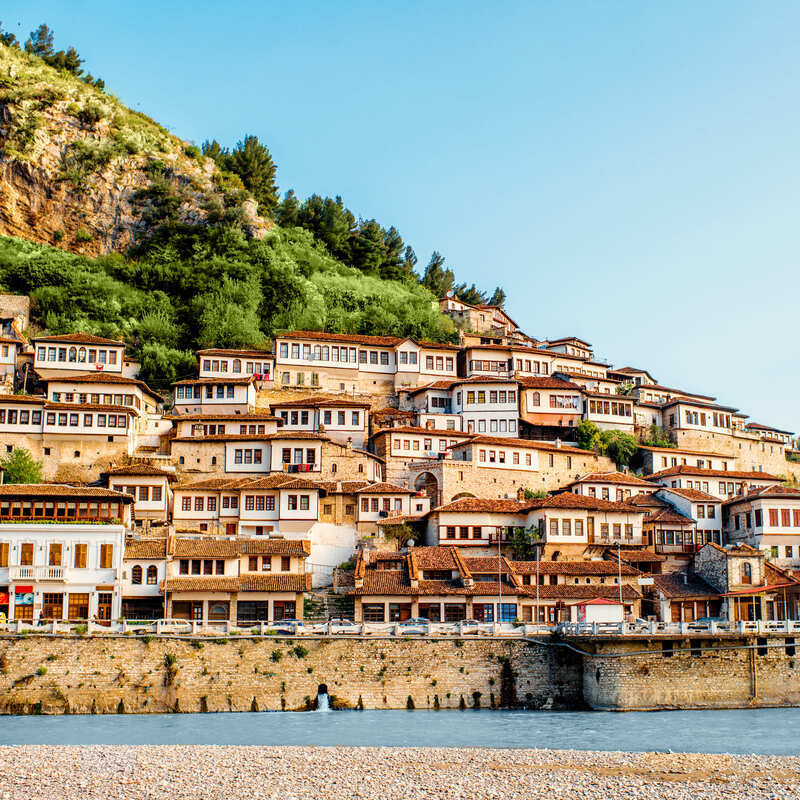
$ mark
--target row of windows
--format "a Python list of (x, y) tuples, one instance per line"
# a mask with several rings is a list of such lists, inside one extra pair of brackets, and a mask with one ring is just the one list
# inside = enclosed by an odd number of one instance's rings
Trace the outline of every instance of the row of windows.
[[(285, 425), (290, 425), (294, 426), (299, 425), (308, 426), (311, 412), (305, 411), (280, 411), (279, 415)], [(323, 425), (332, 425), (333, 413), (331, 410), (325, 410), (322, 414)], [(336, 411), (337, 425), (343, 426), (346, 425), (346, 411)], [(351, 411), (351, 425), (356, 426), (360, 426), (360, 411)]]
[(611, 401), (595, 400), (589, 400), (589, 410), (591, 414), (622, 416), (632, 416), (632, 405), (628, 403)]
[(696, 515), (698, 519), (702, 518), (713, 519), (716, 517), (715, 505), (710, 505), (696, 504)]
[(768, 509), (769, 525), (773, 527), (800, 527), (800, 510), (794, 509)]
[[(614, 540), (621, 540), (623, 531), (623, 524), (619, 523), (599, 523), (599, 533), (600, 539), (608, 539), (611, 534)], [(561, 535), (565, 536), (570, 535), (570, 520), (565, 519), (561, 521)], [(633, 540), (633, 524), (624, 524), (624, 538), (627, 540)], [(574, 528), (576, 536), (583, 536), (583, 520), (574, 520)], [(551, 535), (558, 535), (558, 531), (557, 520), (550, 520), (550, 531)], [(589, 527), (590, 533), (594, 528), (594, 518), (590, 518)]]
[[(731, 418), (729, 414), (725, 414), (714, 412), (713, 415), (702, 412), (691, 411), (687, 409), (685, 412), (685, 420), (687, 424), (707, 426), (708, 422), (712, 422), (713, 427), (731, 428)], [(674, 424), (672, 415), (671, 418), (671, 424)]]
[[(316, 345), (313, 349), (314, 360), (319, 360), (336, 362), (351, 363), (355, 364), (357, 360), (357, 348), (353, 347), (325, 346)], [(284, 358), (289, 358), (289, 344), (282, 341), (279, 345), (279, 357)], [(296, 343), (291, 343), (291, 359), (300, 360), (300, 345)], [(311, 360), (312, 352), (312, 346), (307, 344), (302, 346), (303, 359), (307, 361)]]
[[(374, 498), (361, 497), (361, 511), (365, 513), (371, 512), (373, 513), (381, 511), (388, 512), (392, 509), (392, 498)], [(402, 498), (393, 498), (393, 506), (395, 511), (402, 511)]]
[[(195, 496), (182, 496), (181, 501), (181, 510), (186, 512), (195, 511), (217, 512), (217, 496)], [(275, 495), (246, 495), (244, 506), (246, 511), (260, 510), (275, 511)], [(298, 495), (288, 495), (288, 508), (294, 510), (308, 510), (310, 506), (310, 495), (300, 495), (298, 500)], [(238, 510), (238, 496), (222, 496), (222, 509)]]
[(138, 397), (132, 394), (110, 394), (88, 393), (62, 392), (52, 392), (51, 398), (53, 402), (59, 402), (72, 403), (76, 402), (76, 395), (79, 403), (84, 404), (88, 402), (95, 404), (115, 405), (140, 408), (141, 403)]
[(275, 511), (275, 495), (245, 495), (245, 511)]
[[(268, 379), (271, 368), (271, 363), (266, 361), (262, 362), (258, 361), (246, 361), (244, 372), (249, 375), (263, 375)], [(202, 369), (206, 372), (228, 372), (229, 363), (229, 359), (204, 359)], [(240, 374), (243, 372), (242, 367), (242, 361), (238, 358), (232, 360), (231, 369), (231, 373)]]
[(304, 448), (282, 448), (281, 455), (282, 463), (292, 464), (306, 464), (311, 465), (315, 464), (316, 458), (316, 452), (314, 448), (309, 448), (305, 449), (305, 461), (304, 458)]
[(445, 526), (445, 539), (454, 539), (458, 538), (464, 540), (471, 538), (476, 540), (496, 536), (503, 540), (509, 540), (513, 534), (514, 527), (490, 526), (486, 527), (486, 534), (483, 533), (483, 527), (479, 526)]
[[(94, 414), (86, 413), (83, 416), (83, 427), (88, 428), (94, 427), (103, 428), (126, 428), (128, 419), (127, 415), (102, 414), (96, 414), (97, 422), (96, 427), (94, 424)], [(46, 425), (53, 425), (74, 427), (78, 427), (80, 423), (80, 415), (77, 413), (61, 413), (47, 412)]]
[(263, 452), (260, 448), (236, 448), (234, 451), (234, 464), (238, 465), (245, 464), (262, 464)]
[(3, 499), (0, 503), (0, 518), (18, 519), (23, 518), (58, 519), (62, 518), (109, 520), (122, 517), (122, 505), (117, 502), (80, 502), (58, 501), (33, 501), (7, 500)]
[(217, 509), (217, 496), (210, 496), (206, 497), (198, 495), (193, 497), (191, 496), (183, 496), (181, 499), (181, 511), (192, 511), (194, 506), (194, 511), (204, 511), (215, 512)]
[[(264, 572), (268, 571), (272, 571), (272, 556), (262, 556), (260, 560), (260, 571)], [(253, 572), (259, 571), (259, 556), (250, 556), (248, 559), (248, 571)], [(280, 556), (280, 572), (289, 572), (291, 568), (290, 556)]]
[(37, 347), (37, 362), (51, 362), (117, 364), (117, 350), (111, 350), (70, 346), (72, 347)]
[[(661, 457), (661, 464), (663, 468), (678, 466), (678, 457), (670, 457), (668, 462), (668, 457)], [(711, 460), (698, 459), (695, 465), (699, 468), (705, 468), (712, 469), (713, 465)], [(724, 472), (728, 470), (728, 461), (721, 461), (721, 468)], [(680, 458), (681, 465), (688, 465), (688, 462), (686, 458)], [(674, 422), (671, 417), (670, 425), (674, 425)]]
[(235, 386), (231, 384), (226, 384), (206, 385), (204, 394), (202, 391), (202, 385), (180, 385), (176, 387), (176, 399), (184, 399), (189, 400), (193, 399), (200, 400), (203, 395), (207, 399), (233, 399), (235, 396)]
[[(72, 548), (72, 568), (83, 569), (87, 568), (88, 558), (88, 543), (73, 543)], [(48, 547), (47, 560), (47, 566), (63, 566), (64, 547), (62, 543), (50, 543)], [(24, 541), (20, 546), (19, 564), (23, 566), (34, 566), (34, 543)], [(100, 544), (99, 549), (99, 568), (112, 568), (114, 548), (113, 544)], [(9, 567), (9, 542), (0, 542), (0, 567)]]
[[(490, 404), (516, 403), (516, 391), (496, 390), (485, 391), (481, 390), (477, 391), (468, 391), (466, 394), (466, 405), (483, 404), (487, 403), (487, 396)], [(461, 404), (461, 392), (457, 392), (456, 403)]]
[[(392, 446), (394, 450), (398, 450), (402, 449), (407, 451), (411, 450), (416, 451), (424, 450), (426, 452), (433, 452), (433, 439), (423, 439), (421, 444), (420, 439), (408, 439), (392, 438)], [(446, 451), (448, 444), (447, 439), (438, 439), (438, 449), (442, 452)], [(453, 446), (458, 442), (455, 440), (451, 440), (449, 445)], [(420, 446), (422, 443), (422, 449)]]
[(129, 495), (143, 502), (160, 502), (162, 499), (162, 486), (147, 486), (143, 485), (137, 486), (129, 486), (113, 485), (111, 488)]
[[(615, 491), (615, 500), (620, 502), (627, 498), (631, 497), (632, 492), (631, 489), (625, 489), (617, 488)], [(604, 500), (610, 500), (610, 491), (608, 487), (602, 487), (600, 497)], [(587, 491), (587, 495), (593, 497), (597, 497), (597, 492), (596, 487), (588, 487)]]
[[(204, 424), (201, 426), (193, 426), (193, 434), (196, 435), (202, 431), (203, 436), (225, 435), (227, 429), (235, 430), (235, 426), (228, 426), (228, 428), (223, 424)], [(238, 432), (241, 435), (265, 435), (265, 424), (249, 424), (251, 425), (240, 424)]]
[[(510, 419), (489, 419), (488, 432), (493, 433), (503, 433), (507, 432), (516, 433), (517, 429), (517, 421), (514, 417)], [(475, 430), (479, 433), (487, 432), (487, 421), (484, 419), (480, 419), (474, 422), (470, 420), (468, 424), (469, 433)]]
[[(141, 585), (143, 582), (143, 570), (142, 566), (137, 564), (132, 567), (131, 574), (131, 583), (135, 585)], [(156, 585), (158, 576), (157, 568), (154, 564), (147, 567), (146, 576), (146, 581), (147, 585)]]
[[(497, 451), (480, 449), (478, 452), (480, 462), (496, 463), (503, 464), (507, 463), (507, 455), (506, 451), (502, 450)], [(511, 464), (520, 465), (520, 453), (514, 450), (511, 454)], [(532, 461), (532, 457), (530, 453), (524, 453), (524, 464), (531, 467)]]
[(662, 530), (657, 532), (656, 537), (656, 544), (661, 545), (674, 545), (678, 546), (682, 545), (687, 546), (693, 545), (700, 546), (708, 542), (713, 542), (721, 545), (721, 531), (690, 531)]
[[(305, 373), (301, 372), (297, 372), (295, 377), (297, 386), (302, 386), (306, 384)], [(319, 386), (319, 374), (313, 371), (310, 375), (309, 385), (314, 386)], [(291, 374), (288, 372), (282, 372), (281, 377), (281, 383), (284, 385), (289, 385), (291, 381)], [(340, 384), (340, 388), (344, 389), (344, 384)]]
[(179, 575), (224, 575), (224, 560), (206, 559), (179, 559)]

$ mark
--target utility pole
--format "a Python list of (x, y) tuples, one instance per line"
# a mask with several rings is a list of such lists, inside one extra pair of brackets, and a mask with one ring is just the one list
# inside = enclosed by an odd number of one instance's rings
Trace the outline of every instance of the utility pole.
[[(622, 542), (618, 541), (618, 574), (619, 596), (619, 600), (621, 606), (623, 602), (622, 597), (621, 569), (621, 543)], [(623, 620), (624, 618), (624, 605), (623, 607)]]

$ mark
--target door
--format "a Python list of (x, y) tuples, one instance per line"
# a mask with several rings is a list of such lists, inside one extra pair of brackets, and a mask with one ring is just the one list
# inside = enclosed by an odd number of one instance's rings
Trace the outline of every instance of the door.
[(590, 516), (587, 519), (587, 539), (588, 543), (594, 543), (594, 536), (595, 528), (594, 521), (595, 523), (594, 517)]
[(43, 593), (43, 602), (41, 616), (42, 619), (53, 620), (59, 620), (63, 619), (63, 601), (64, 597), (63, 593)]
[(98, 593), (98, 609), (97, 618), (101, 621), (111, 621), (112, 605), (112, 593)]

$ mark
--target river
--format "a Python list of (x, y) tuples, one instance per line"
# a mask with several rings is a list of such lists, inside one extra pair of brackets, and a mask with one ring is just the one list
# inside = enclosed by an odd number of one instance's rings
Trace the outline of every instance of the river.
[(572, 749), (585, 750), (658, 751), (787, 755), (800, 755), (800, 708), (772, 709), (642, 712), (548, 712), (479, 710), (449, 711), (346, 711), (323, 713), (236, 713), (115, 715), (7, 716), (0, 721), (0, 745), (39, 744), (176, 744), (366, 746), (439, 746)]

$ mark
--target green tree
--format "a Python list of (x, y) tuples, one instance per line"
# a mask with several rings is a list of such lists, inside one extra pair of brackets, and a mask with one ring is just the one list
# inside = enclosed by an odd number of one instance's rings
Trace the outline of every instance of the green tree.
[(514, 560), (529, 560), (533, 558), (537, 549), (537, 543), (541, 541), (542, 536), (538, 526), (533, 525), (528, 528), (521, 526), (514, 527), (510, 542)]
[(626, 396), (630, 396), (636, 387), (632, 382), (624, 382), (626, 383), (619, 384), (616, 388), (616, 394)]
[(54, 52), (54, 35), (51, 29), (45, 24), (41, 24), (36, 30), (31, 32), (29, 38), (25, 43), (25, 49), (26, 51), (47, 60)]
[(209, 142), (208, 139), (201, 144), (201, 151), (203, 155), (212, 159), (222, 170), (228, 170), (228, 165), (227, 160), (230, 156), (229, 150), (223, 148), (218, 141), (215, 139)]
[(594, 422), (587, 420), (582, 420), (576, 428), (576, 434), (578, 446), (583, 449), (588, 450), (594, 450), (600, 452), (603, 445), (600, 428)]
[(502, 308), (504, 306), (506, 299), (506, 294), (502, 288), (498, 286), (495, 289), (488, 302), (488, 305), (500, 307)]
[(276, 208), (275, 217), (276, 223), (282, 227), (297, 227), (299, 220), (299, 203), (293, 190), (289, 189), (285, 194), (283, 199)]
[(452, 290), (454, 295), (463, 302), (473, 305), (481, 305), (486, 304), (487, 298), (486, 294), (477, 288), (474, 283), (468, 287), (465, 283), (453, 285)]
[(232, 279), (229, 275), (225, 275), (222, 284), (215, 290), (199, 295), (192, 303), (193, 315), (197, 328), (197, 342), (202, 347), (254, 347), (262, 344), (265, 337), (260, 328), (259, 310), (262, 299), (260, 286), (252, 281), (241, 281)]
[(2, 26), (2, 22), (0, 22), (0, 43), (9, 47), (19, 48), (19, 43), (16, 36), (12, 33), (7, 31), (3, 31)]
[(603, 450), (607, 456), (613, 460), (618, 468), (626, 467), (630, 465), (632, 459), (638, 450), (639, 444), (635, 436), (618, 430), (608, 430), (601, 433), (603, 444)]
[(444, 267), (445, 259), (438, 251), (434, 251), (426, 267), (421, 283), (426, 288), (438, 299), (443, 297), (450, 292), (453, 286), (454, 278), (454, 273), (449, 269)]
[(253, 196), (258, 203), (260, 213), (272, 217), (279, 201), (278, 189), (275, 182), (276, 168), (268, 149), (253, 135), (246, 135), (243, 140), (239, 141), (227, 160), (229, 170), (240, 177), (244, 185)]
[(532, 490), (526, 487), (523, 491), (523, 499), (528, 500), (542, 499), (547, 498), (548, 494), (545, 490)]
[(140, 365), (139, 378), (155, 389), (166, 390), (174, 381), (196, 376), (197, 362), (195, 355), (191, 351), (178, 349), (169, 347), (159, 342), (148, 342), (141, 347), (138, 354)]
[(641, 437), (640, 441), (642, 445), (656, 447), (672, 448), (676, 447), (675, 443), (670, 438), (669, 433), (666, 428), (660, 427), (654, 422), (648, 429), (647, 433)]
[(8, 484), (39, 484), (42, 480), (42, 462), (35, 460), (29, 450), (22, 448), (15, 448), (12, 452), (6, 455), (1, 462), (4, 469), (4, 482)]

